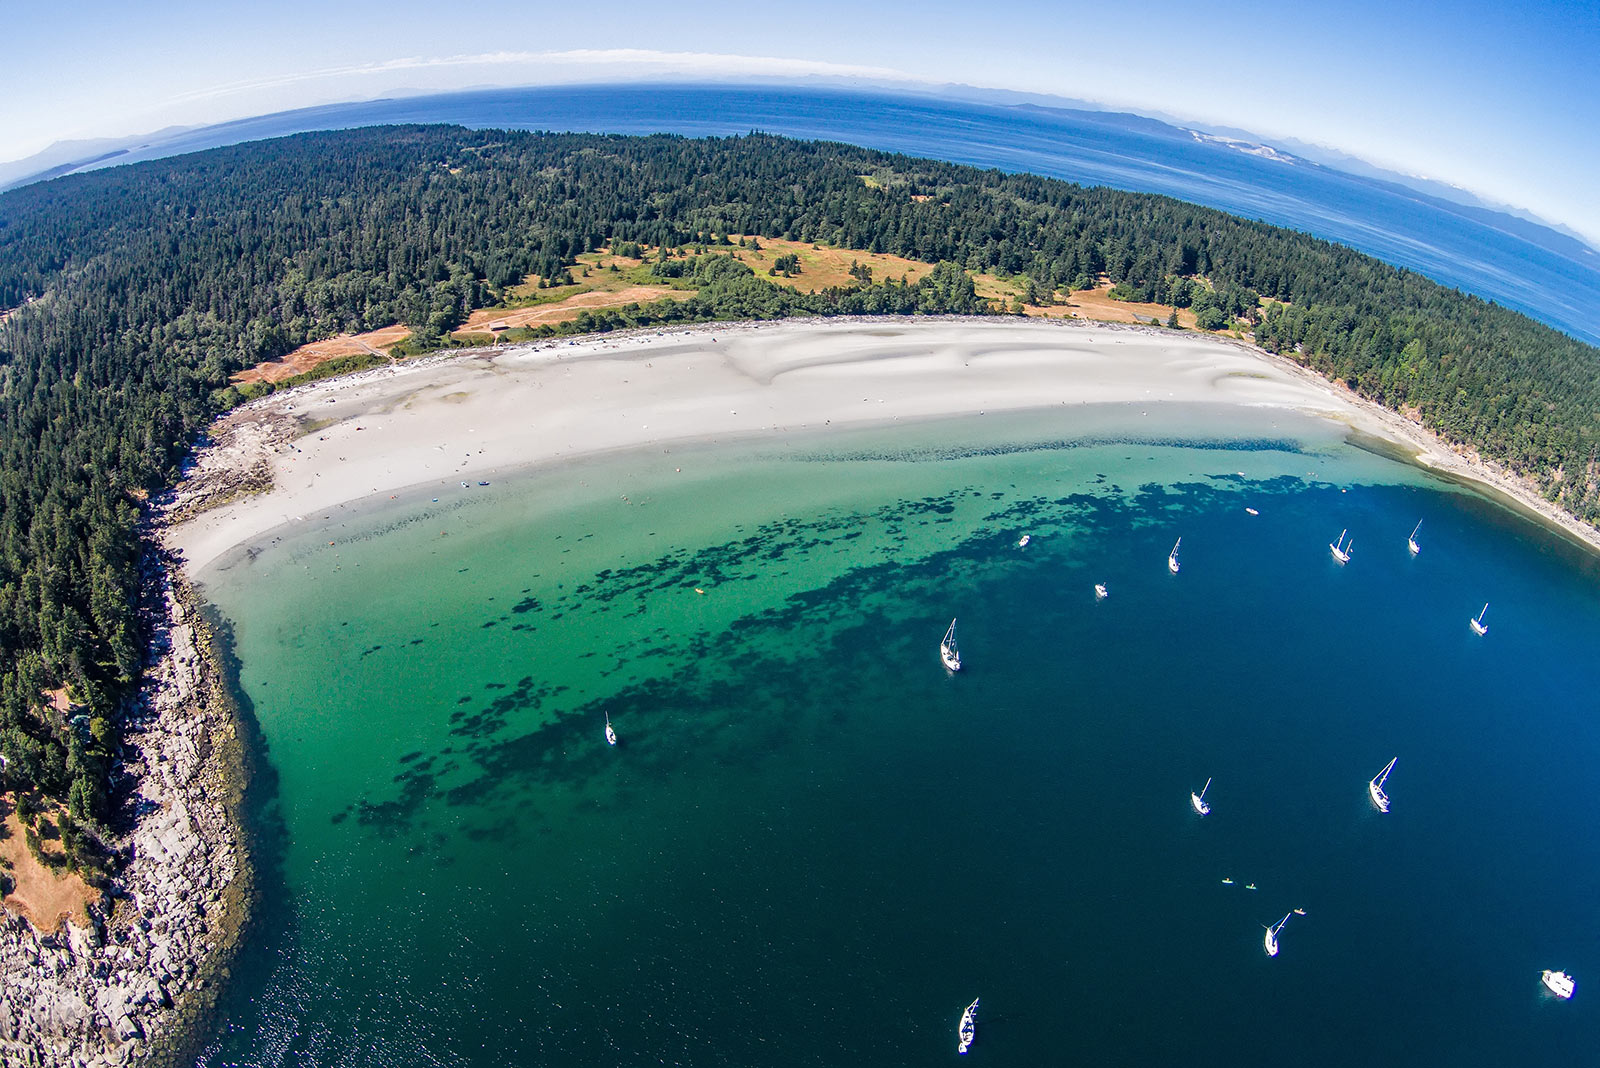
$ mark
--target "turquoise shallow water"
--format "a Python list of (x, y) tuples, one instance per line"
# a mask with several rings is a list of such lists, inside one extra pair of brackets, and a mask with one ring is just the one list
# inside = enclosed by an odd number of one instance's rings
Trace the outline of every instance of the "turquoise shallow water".
[[(1303, 1064), (1574, 1061), (1593, 1035), (1584, 976), (1600, 976), (1593, 830), (1600, 578), (1592, 562), (1527, 522), (1281, 412), (1106, 408), (615, 456), (431, 500), (395, 501), (360, 520), (286, 537), (206, 577), (207, 593), (234, 627), (242, 681), (264, 742), (267, 900), (204, 1064), (922, 1065), (951, 1057), (961, 1007), (983, 995), (976, 1059), (998, 1063)], [(952, 679), (937, 664), (937, 640), (957, 615), (968, 669)], [(1540, 994), (1543, 967), (1577, 973), (1579, 997), (1562, 1005)], [(1364, 782), (1396, 754), (1388, 817), (1367, 802)], [(1261, 953), (1261, 927), (1297, 905), (1276, 960)], [(1352, 563), (1340, 569), (1325, 547), (1345, 527), (1355, 539)], [(1212, 816), (1196, 819), (1187, 796), (1211, 775)], [(1490, 633), (1479, 640), (1465, 622), (1488, 599)], [(1165, 553), (1183, 535), (1183, 572), (1168, 574)], [(1404, 539), (1421, 517), (1423, 554), (1411, 559)], [(605, 710), (622, 744), (604, 745)]]

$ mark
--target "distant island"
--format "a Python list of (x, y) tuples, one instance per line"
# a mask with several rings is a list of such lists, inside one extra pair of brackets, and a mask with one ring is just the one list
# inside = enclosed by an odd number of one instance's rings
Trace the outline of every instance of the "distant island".
[[(128, 924), (127, 861), (158, 855), (217, 888), (204, 902), (216, 912), (182, 943), (190, 958), (156, 984), (128, 975), (113, 1003), (72, 1008), (70, 1035), (181, 1052), (173, 1021), (194, 1018), (216, 983), (200, 960), (221, 959), (249, 911), (248, 860), (236, 813), (249, 762), (224, 712), (223, 675), (180, 573), (153, 535), (153, 501), (174, 485), (216, 416), (286, 387), (447, 351), (668, 326), (805, 317), (945, 315), (1105, 320), (1186, 339), (1212, 334), (1290, 361), (1507, 476), (1590, 531), (1600, 514), (1600, 351), (1518, 314), (1325, 241), (1168, 199), (767, 135), (714, 139), (530, 134), (428, 126), (308, 134), (64, 178), (0, 194), (0, 364), (4, 369), (4, 473), (0, 477), (0, 648), (5, 684), (0, 710), (6, 825), (0, 882), (41, 933), (73, 920), (49, 950), (89, 961)], [(160, 796), (189, 814), (151, 829), (136, 819), (154, 764), (186, 758), (194, 748), (191, 774)], [(249, 465), (169, 517), (176, 520), (272, 486), (272, 466)], [(176, 726), (198, 706), (208, 718), (202, 746)]]

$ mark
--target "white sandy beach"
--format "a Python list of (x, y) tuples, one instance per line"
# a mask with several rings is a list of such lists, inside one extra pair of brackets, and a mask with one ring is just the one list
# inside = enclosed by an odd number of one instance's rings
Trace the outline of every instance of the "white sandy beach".
[[(234, 501), (169, 528), (166, 537), (193, 576), (230, 549), (284, 526), (319, 519), (355, 502), (413, 489), (492, 479), (521, 468), (650, 444), (751, 437), (774, 432), (1080, 404), (1149, 403), (1153, 420), (1166, 403), (1211, 403), (1280, 407), (1318, 414), (1404, 444), (1432, 462), (1517, 494), (1516, 484), (1452, 454), (1413, 424), (1353, 397), (1290, 363), (1246, 346), (1197, 335), (1095, 324), (1006, 320), (898, 319), (749, 324), (586, 338), (405, 364), (281, 392), (224, 416), (196, 466), (196, 485), (236, 476), (267, 460), (273, 489)], [(1555, 518), (1536, 498), (1523, 503)]]

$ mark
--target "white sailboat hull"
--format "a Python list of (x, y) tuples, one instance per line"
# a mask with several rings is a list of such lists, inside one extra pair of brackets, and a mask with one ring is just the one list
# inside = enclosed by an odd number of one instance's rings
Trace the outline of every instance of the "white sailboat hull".
[(1382, 789), (1374, 781), (1369, 783), (1369, 792), (1372, 802), (1380, 812), (1387, 813), (1390, 807), (1389, 799)]
[(1191, 792), (1191, 802), (1192, 806), (1197, 813), (1202, 816), (1209, 814), (1210, 807), (1198, 794)]
[(940, 658), (943, 665), (949, 672), (958, 672), (961, 668), (961, 655), (955, 639), (955, 632), (956, 620), (953, 620), (940, 644)]
[(1469, 625), (1473, 632), (1480, 636), (1486, 635), (1488, 627), (1481, 623), (1475, 618), (1469, 620)]
[(1420, 552), (1420, 547), (1415, 540), (1408, 539), (1408, 546), (1410, 554), (1414, 556), (1418, 555)]
[(975, 1018), (980, 999), (975, 999), (973, 1003), (964, 1011), (958, 1029), (958, 1054), (966, 1054), (975, 1039)]
[(1168, 563), (1169, 571), (1173, 574), (1179, 573), (1180, 569), (1180, 565), (1175, 555), (1169, 556)]
[(1275, 957), (1279, 953), (1279, 948), (1274, 931), (1269, 928), (1265, 933), (1264, 938), (1264, 947), (1266, 954), (1270, 957)]

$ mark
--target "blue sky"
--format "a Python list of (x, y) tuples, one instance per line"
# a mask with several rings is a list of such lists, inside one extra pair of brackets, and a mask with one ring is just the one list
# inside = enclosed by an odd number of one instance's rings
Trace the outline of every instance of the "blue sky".
[(1396, 170), (1446, 181), (1574, 228), (1600, 243), (1600, 139), (1594, 136), (1600, 79), (1600, 2), (1458, 3), (1364, 0), (1312, 5), (1235, 0), (1001, 5), (814, 0), (801, 4), (555, 4), (532, 0), (439, 4), (434, 0), (288, 0), (270, 5), (155, 1), (144, 5), (90, 3), (0, 4), (7, 45), (0, 69), (0, 161), (28, 156), (57, 140), (124, 135), (410, 89), (618, 80), (675, 74), (704, 77), (839, 75), (883, 82), (947, 82), (1052, 94), (1325, 145)]

